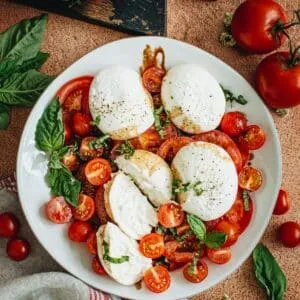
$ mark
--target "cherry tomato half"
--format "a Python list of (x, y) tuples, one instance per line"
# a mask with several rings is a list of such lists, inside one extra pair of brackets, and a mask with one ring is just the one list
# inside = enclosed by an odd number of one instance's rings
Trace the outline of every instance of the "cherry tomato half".
[(240, 5), (234, 13), (231, 25), (232, 34), (238, 45), (245, 50), (252, 53), (267, 53), (276, 49), (281, 45), (285, 38), (281, 31), (277, 31), (277, 35), (273, 33), (279, 21), (283, 24), (287, 22), (287, 15), (283, 8), (278, 2), (271, 0), (258, 1), (256, 0), (247, 0)]
[(239, 229), (236, 225), (225, 220), (221, 220), (215, 227), (216, 232), (217, 231), (226, 233), (227, 237), (226, 242), (221, 246), (225, 247), (228, 247), (234, 244), (235, 244), (239, 237)]
[(193, 257), (194, 256), (192, 252), (186, 251), (184, 251), (184, 243), (180, 243), (174, 240), (173, 240), (165, 243), (165, 250), (164, 254), (166, 258), (170, 261), (172, 261), (178, 263), (186, 263), (192, 261)]
[(165, 70), (157, 67), (151, 67), (147, 69), (146, 70), (142, 76), (144, 87), (151, 93), (156, 93), (160, 92), (161, 87), (162, 83), (162, 80), (165, 74)]
[(164, 251), (164, 239), (162, 235), (157, 233), (151, 233), (146, 235), (140, 240), (139, 246), (140, 250), (145, 257), (152, 258), (152, 259), (157, 258), (163, 255)]
[(244, 114), (240, 112), (236, 111), (235, 112), (231, 112), (225, 113), (222, 119), (220, 126), (222, 131), (231, 137), (235, 137), (239, 135), (246, 129), (247, 125), (247, 120)]
[(198, 260), (197, 264), (194, 268), (192, 267), (191, 269), (191, 263), (186, 264), (184, 268), (183, 269), (183, 274), (186, 280), (193, 283), (199, 283), (205, 279), (207, 277), (208, 273), (208, 268), (206, 263), (202, 260)]
[(184, 220), (184, 213), (180, 205), (176, 203), (167, 203), (162, 205), (161, 205), (158, 212), (158, 219), (160, 224), (167, 228), (173, 228), (178, 226), (181, 225)]
[(112, 171), (109, 163), (107, 160), (100, 158), (96, 158), (88, 162), (85, 168), (85, 175), (88, 181), (93, 185), (97, 186), (105, 184), (106, 182), (110, 180)]
[(109, 221), (109, 217), (106, 211), (105, 206), (104, 192), (104, 188), (103, 186), (99, 186), (96, 191), (95, 200), (96, 212), (101, 224), (105, 224)]
[(95, 273), (101, 276), (107, 276), (107, 274), (104, 268), (99, 260), (100, 259), (96, 256), (95, 256), (92, 261), (92, 268)]
[(149, 290), (156, 293), (160, 293), (168, 289), (170, 285), (171, 279), (170, 275), (168, 271), (165, 267), (161, 266), (156, 266), (147, 270), (144, 275), (144, 280), (145, 284)]
[(91, 148), (90, 143), (92, 142), (90, 141), (96, 140), (96, 137), (89, 136), (82, 139), (79, 151), (80, 157), (87, 159), (92, 158), (101, 157), (103, 153), (104, 149), (103, 147), (95, 149)]
[(79, 164), (79, 159), (77, 155), (71, 150), (69, 150), (67, 154), (65, 154), (61, 160), (61, 161), (64, 165), (66, 167), (71, 171), (73, 172), (74, 171), (78, 168), (80, 163)]
[(281, 191), (279, 191), (275, 207), (273, 213), (275, 215), (282, 215), (286, 213), (289, 210), (290, 206), (290, 201), (288, 195), (286, 191), (282, 189), (279, 190)]
[(87, 243), (87, 248), (90, 253), (96, 255), (97, 253), (97, 244), (96, 231), (91, 231), (89, 235), (88, 234)]
[(68, 235), (71, 240), (77, 242), (86, 242), (88, 238), (90, 233), (93, 231), (93, 227), (89, 223), (81, 221), (75, 220), (70, 226), (68, 231)]
[(259, 126), (255, 125), (251, 125), (249, 126), (248, 126), (239, 138), (239, 143), (243, 144), (247, 146), (249, 150), (256, 150), (263, 146), (264, 142), (265, 144), (266, 136), (263, 130)]
[(8, 255), (12, 260), (19, 261), (23, 260), (27, 258), (30, 252), (30, 246), (28, 242), (24, 239), (18, 238), (12, 238), (12, 239), (8, 241), (6, 250)]
[(74, 218), (81, 221), (86, 221), (90, 219), (94, 214), (95, 210), (95, 204), (94, 200), (90, 197), (86, 195), (82, 194), (80, 194), (78, 198), (78, 206), (76, 207), (72, 207), (72, 213)]
[(224, 247), (226, 248), (221, 248), (215, 249), (211, 248), (207, 248), (207, 256), (209, 260), (217, 264), (224, 264), (228, 262), (231, 258), (231, 249), (228, 247)]
[(278, 237), (279, 239), (285, 247), (291, 248), (295, 247), (300, 244), (300, 226), (298, 223), (291, 221), (284, 223), (279, 227), (278, 232)]
[(244, 167), (238, 176), (239, 187), (240, 187), (249, 191), (254, 191), (258, 190), (262, 183), (262, 176), (260, 172), (256, 169), (252, 167), (248, 166), (246, 167)]
[(49, 220), (55, 223), (60, 224), (66, 223), (70, 222), (70, 221), (72, 217), (72, 212), (70, 207), (63, 197), (61, 196), (57, 196), (59, 197), (55, 197), (48, 201), (45, 207), (46, 214)]
[(92, 119), (90, 116), (91, 115), (84, 114), (80, 112), (77, 112), (73, 114), (72, 119), (72, 126), (73, 132), (77, 135), (81, 136), (85, 136), (89, 134), (92, 129), (92, 127), (91, 123)]
[(18, 232), (20, 227), (20, 223), (17, 217), (13, 214), (9, 212), (5, 212), (5, 213), (0, 214), (0, 237), (8, 238), (16, 236)]

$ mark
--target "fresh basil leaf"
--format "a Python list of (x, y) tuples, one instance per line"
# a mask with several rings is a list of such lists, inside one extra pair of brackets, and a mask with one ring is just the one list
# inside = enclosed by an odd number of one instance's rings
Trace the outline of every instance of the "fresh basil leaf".
[(64, 140), (64, 128), (62, 120), (62, 116), (61, 107), (58, 98), (57, 98), (51, 102), (46, 109), (38, 122), (35, 134), (35, 139), (37, 148), (45, 152), (51, 152), (57, 150), (63, 146)]
[(0, 61), (0, 82), (2, 82), (8, 77), (15, 72), (17, 72), (19, 67), (13, 59), (9, 58), (5, 58), (4, 60)]
[(25, 61), (34, 58), (38, 53), (42, 42), (47, 21), (47, 14), (42, 15), (31, 19), (26, 19), (14, 25), (9, 28), (4, 32), (0, 34), (0, 60), (7, 58), (14, 60), (17, 65), (21, 65)]
[(273, 256), (268, 249), (264, 245), (260, 243), (255, 248), (253, 252), (253, 259), (255, 274), (257, 281), (264, 287), (269, 299), (274, 300), (283, 300), (287, 286), (287, 281), (285, 276), (283, 272)]
[(109, 254), (109, 246), (107, 242), (103, 240), (103, 247), (104, 251), (103, 258), (105, 260), (115, 264), (120, 264), (129, 261), (129, 256), (122, 256), (118, 258), (112, 257)]
[(220, 232), (214, 231), (216, 232), (212, 232), (206, 235), (205, 243), (208, 248), (220, 248), (225, 242), (227, 238), (227, 236), (224, 232)]
[(6, 130), (10, 122), (10, 110), (8, 106), (4, 104), (0, 103), (0, 130)]
[(19, 66), (18, 71), (19, 72), (23, 72), (27, 71), (31, 69), (35, 69), (38, 70), (46, 61), (49, 57), (49, 54), (47, 53), (42, 52), (38, 52), (38, 54), (33, 58), (26, 61), (21, 65)]
[(189, 224), (191, 229), (199, 240), (201, 241), (205, 241), (206, 237), (206, 229), (205, 225), (199, 218), (194, 215), (187, 214), (187, 220)]
[(56, 169), (50, 168), (50, 169), (47, 175), (48, 182), (50, 186), (51, 190), (51, 192), (55, 195), (62, 196), (73, 206), (78, 206), (78, 198), (81, 188), (81, 183), (72, 175), (71, 171), (62, 165), (61, 164), (61, 168), (54, 168)]

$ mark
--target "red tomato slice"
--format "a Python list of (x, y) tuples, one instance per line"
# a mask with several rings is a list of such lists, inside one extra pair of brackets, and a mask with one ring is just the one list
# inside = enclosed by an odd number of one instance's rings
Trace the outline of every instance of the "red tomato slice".
[(82, 194), (80, 194), (78, 200), (78, 207), (72, 207), (72, 213), (74, 218), (81, 221), (86, 221), (90, 219), (94, 214), (95, 210), (95, 205), (94, 200), (90, 197), (86, 195)]
[(85, 175), (88, 181), (93, 185), (97, 186), (105, 184), (106, 182), (110, 180), (112, 171), (109, 163), (107, 160), (100, 158), (96, 158), (88, 162), (85, 168)]
[(179, 205), (175, 203), (168, 203), (161, 205), (158, 212), (158, 219), (160, 224), (167, 228), (173, 228), (178, 226), (182, 224), (184, 220), (184, 213), (180, 205)]
[(95, 198), (96, 212), (100, 221), (101, 225), (105, 224), (109, 221), (109, 217), (107, 213), (105, 207), (104, 192), (104, 188), (105, 187), (101, 186), (97, 189)]
[(146, 89), (151, 93), (156, 93), (160, 92), (161, 87), (162, 83), (162, 80), (165, 74), (165, 70), (160, 68), (154, 67), (150, 67), (142, 74), (143, 83)]
[(161, 266), (156, 266), (147, 270), (144, 275), (144, 280), (145, 284), (149, 290), (156, 293), (160, 293), (168, 289), (170, 285), (171, 279), (170, 275), (168, 271), (165, 267)]
[(177, 137), (171, 138), (165, 141), (159, 148), (157, 154), (162, 157), (162, 158), (168, 162), (171, 162), (178, 151), (184, 146), (194, 141), (193, 140), (193, 139), (189, 137), (180, 136), (182, 137)]
[(96, 231), (92, 231), (89, 235), (87, 239), (87, 248), (90, 253), (96, 255), (97, 253), (97, 246)]
[(79, 151), (80, 157), (87, 158), (85, 159), (100, 157), (103, 153), (104, 149), (102, 148), (92, 149), (90, 146), (90, 142), (97, 139), (96, 138), (96, 137), (89, 136), (82, 139)]
[(251, 191), (256, 191), (261, 186), (262, 182), (262, 176), (260, 172), (256, 169), (252, 167), (248, 166), (243, 168), (238, 177), (239, 185), (242, 189), (245, 189)]
[(91, 131), (92, 130), (92, 126), (91, 123), (92, 119), (90, 115), (84, 114), (80, 112), (73, 113), (71, 125), (72, 123), (72, 129), (75, 134), (80, 136), (84, 136), (88, 135)]
[(94, 230), (90, 223), (76, 220), (70, 226), (68, 232), (69, 239), (76, 242), (86, 242), (88, 238), (90, 233)]
[(208, 273), (208, 268), (206, 263), (202, 260), (198, 260), (197, 264), (198, 265), (193, 268), (191, 268), (191, 263), (186, 264), (184, 268), (183, 269), (183, 274), (186, 280), (193, 283), (199, 283), (201, 282), (207, 277)]
[(194, 253), (185, 251), (186, 252), (181, 251), (183, 247), (184, 244), (180, 244), (179, 242), (175, 241), (167, 241), (169, 242), (165, 243), (165, 250), (164, 254), (166, 258), (170, 261), (172, 261), (178, 263), (186, 263), (192, 261), (193, 257), (193, 254)]
[(139, 248), (142, 253), (145, 257), (152, 258), (152, 259), (157, 258), (163, 255), (164, 251), (164, 239), (162, 235), (157, 233), (152, 233), (145, 235), (141, 240), (139, 246)]
[(85, 114), (89, 114), (88, 100), (89, 90), (91, 83), (93, 79), (93, 76), (84, 76), (76, 78), (69, 81), (61, 87), (57, 93), (59, 100), (62, 105), (64, 110), (71, 112), (72, 111), (81, 111)]
[(72, 217), (72, 212), (70, 207), (66, 201), (65, 202), (64, 197), (60, 196), (59, 197), (55, 197), (48, 201), (45, 208), (46, 210), (46, 214), (49, 220), (55, 223), (60, 224), (66, 223), (70, 222), (70, 221)]
[(95, 273), (101, 276), (107, 276), (107, 274), (104, 268), (99, 260), (100, 259), (96, 256), (95, 256), (92, 261), (92, 268)]
[(265, 144), (266, 137), (265, 132), (259, 126), (255, 125), (249, 125), (244, 132), (239, 138), (239, 142), (247, 146), (249, 150), (256, 150), (263, 146), (264, 142)]
[(227, 237), (226, 241), (223, 246), (224, 247), (228, 247), (234, 244), (235, 244), (238, 239), (239, 235), (239, 227), (236, 225), (229, 222), (225, 220), (221, 220), (215, 227), (216, 232), (217, 231), (226, 233)]
[(211, 249), (213, 248), (207, 248), (207, 256), (209, 260), (217, 264), (224, 264), (228, 262), (231, 258), (231, 249), (228, 247), (224, 247), (226, 248)]
[(247, 120), (244, 114), (240, 112), (236, 111), (235, 112), (231, 112), (225, 113), (222, 119), (220, 126), (222, 131), (231, 137), (235, 137), (241, 134), (246, 128), (247, 124)]
[(240, 152), (237, 146), (231, 138), (226, 134), (220, 131), (216, 130), (211, 130), (213, 131), (204, 132), (197, 135), (193, 136), (193, 139), (197, 141), (203, 141), (216, 144), (217, 145), (223, 148), (230, 156), (234, 162), (238, 173), (242, 168), (242, 157)]

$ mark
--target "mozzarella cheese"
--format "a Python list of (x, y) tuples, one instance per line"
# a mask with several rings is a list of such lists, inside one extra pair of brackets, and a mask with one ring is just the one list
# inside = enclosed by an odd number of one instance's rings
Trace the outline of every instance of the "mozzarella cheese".
[(135, 150), (134, 154), (132, 155), (130, 159), (126, 159), (124, 155), (118, 156), (115, 161), (119, 169), (130, 176), (136, 184), (156, 207), (170, 201), (172, 194), (172, 173), (167, 163), (159, 156), (151, 152), (142, 150)]
[(205, 221), (213, 220), (218, 218), (225, 214), (232, 206), (236, 197), (238, 186), (238, 178), (234, 163), (228, 153), (222, 148), (214, 144), (203, 142), (193, 142), (180, 149), (174, 158), (172, 164), (172, 169), (174, 177), (181, 180), (184, 183), (190, 183), (194, 184), (201, 181), (200, 186), (203, 190), (202, 194), (197, 196), (194, 190), (190, 190), (179, 194), (179, 200), (184, 211), (195, 215)]
[(119, 172), (115, 174), (113, 178), (105, 187), (104, 199), (107, 212), (113, 221), (117, 223), (121, 230), (127, 234), (130, 237), (134, 239), (140, 239), (145, 235), (151, 232), (152, 226), (156, 226), (158, 222), (157, 215), (155, 210), (134, 183), (130, 177), (119, 171)]
[(91, 83), (89, 95), (89, 101), (90, 111), (94, 120), (98, 115), (101, 119), (98, 126), (101, 131), (110, 135), (112, 139), (119, 140), (123, 140), (136, 137), (148, 129), (154, 123), (152, 99), (150, 94), (143, 87), (140, 76), (136, 71), (120, 66), (114, 66), (101, 70)]
[(225, 97), (219, 84), (214, 77), (198, 64), (181, 64), (170, 69), (163, 80), (162, 89), (162, 102), (169, 116), (174, 124), (182, 130), (188, 133), (194, 134), (215, 129), (219, 124), (225, 112)]
[[(152, 260), (143, 256), (139, 250), (138, 243), (134, 240), (130, 238), (119, 229), (115, 224), (109, 222), (105, 225), (101, 225), (97, 233), (97, 243), (98, 255), (103, 266), (107, 273), (114, 279), (118, 282), (125, 285), (130, 285), (135, 283), (141, 280), (145, 271), (152, 266)], [(109, 247), (109, 253), (108, 253), (110, 257), (119, 258), (123, 256), (128, 256), (129, 260), (119, 264), (112, 263), (108, 261), (103, 259), (104, 250), (103, 245), (103, 240), (107, 243)]]

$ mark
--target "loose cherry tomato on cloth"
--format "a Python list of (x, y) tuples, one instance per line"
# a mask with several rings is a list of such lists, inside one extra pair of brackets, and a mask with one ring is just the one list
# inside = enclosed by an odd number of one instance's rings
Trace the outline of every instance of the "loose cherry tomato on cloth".
[(88, 99), (89, 94), (89, 90), (93, 77), (91, 76), (84, 76), (76, 78), (69, 81), (61, 87), (57, 94), (59, 100), (62, 105), (64, 110), (71, 112), (72, 111), (81, 111), (85, 114), (89, 114)]
[(90, 233), (93, 231), (93, 227), (89, 223), (81, 221), (75, 220), (70, 226), (68, 231), (68, 235), (71, 240), (77, 242), (86, 242), (88, 238)]
[(20, 227), (20, 223), (17, 217), (13, 214), (9, 212), (5, 212), (5, 213), (0, 214), (0, 237), (8, 238), (16, 236), (18, 232)]
[(160, 92), (161, 86), (162, 84), (162, 80), (165, 74), (165, 70), (161, 68), (155, 67), (151, 67), (147, 69), (146, 69), (142, 76), (144, 87), (151, 93), (156, 93)]
[(92, 261), (92, 268), (95, 273), (102, 276), (107, 276), (107, 274), (104, 268), (99, 260), (100, 259), (96, 256), (95, 256)]
[(91, 158), (101, 157), (103, 153), (104, 149), (103, 147), (95, 149), (91, 148), (91, 141), (96, 140), (96, 137), (88, 136), (90, 137), (87, 137), (83, 138), (81, 142), (79, 151), (80, 157), (88, 159)]
[(217, 264), (224, 264), (228, 262), (231, 258), (231, 249), (228, 247), (224, 247), (226, 248), (211, 249), (213, 248), (207, 248), (207, 256), (209, 260)]
[(275, 207), (273, 213), (275, 215), (282, 215), (286, 213), (289, 210), (290, 206), (290, 201), (288, 197), (288, 195), (286, 191), (282, 189), (279, 190), (281, 191), (279, 191)]
[(85, 175), (88, 181), (93, 185), (97, 186), (105, 184), (106, 182), (110, 180), (112, 171), (111, 168), (110, 164), (107, 160), (100, 158), (96, 158), (88, 162), (85, 168)]
[(240, 143), (248, 147), (249, 150), (256, 150), (263, 146), (264, 142), (265, 144), (266, 137), (265, 133), (262, 128), (261, 128), (257, 125), (249, 125), (239, 138), (239, 143)]
[(239, 135), (246, 129), (247, 125), (247, 120), (244, 114), (240, 112), (236, 111), (232, 112), (225, 113), (225, 114), (222, 119), (220, 126), (222, 131), (231, 137), (235, 137)]
[(94, 200), (90, 197), (86, 195), (82, 194), (80, 194), (78, 198), (78, 206), (76, 207), (72, 207), (72, 213), (74, 218), (80, 221), (86, 221), (90, 219), (94, 214), (95, 210), (95, 204)]
[(172, 261), (178, 263), (186, 263), (192, 261), (193, 257), (194, 256), (192, 252), (184, 251), (182, 251), (183, 245), (183, 243), (178, 242), (174, 240), (173, 241), (169, 241), (165, 243), (165, 250), (164, 254), (166, 258), (170, 261)]
[(293, 107), (300, 104), (300, 65), (297, 59), (298, 55), (295, 50), (291, 58), (290, 52), (280, 52), (272, 54), (263, 59), (256, 71), (256, 78), (255, 78), (257, 90), (267, 105), (273, 108), (286, 108)]
[(165, 267), (161, 266), (154, 266), (156, 267), (152, 267), (145, 272), (144, 276), (144, 280), (145, 284), (149, 290), (156, 293), (160, 293), (168, 289), (170, 285), (171, 281), (171, 279), (170, 275), (168, 271)]
[(215, 230), (220, 232), (224, 232), (227, 236), (226, 242), (224, 243), (223, 247), (228, 247), (234, 244), (235, 244), (239, 237), (239, 230), (238, 226), (225, 220), (221, 220), (215, 227)]
[(24, 239), (18, 238), (12, 238), (12, 239), (8, 241), (6, 250), (8, 255), (12, 260), (19, 261), (23, 260), (27, 258), (30, 252), (30, 246), (28, 242)]
[(262, 177), (261, 172), (254, 168), (249, 166), (247, 166), (242, 169), (238, 176), (238, 180), (239, 186), (240, 188), (245, 189), (249, 191), (254, 191), (258, 190), (262, 183)]
[(73, 172), (74, 171), (78, 168), (80, 163), (79, 164), (79, 159), (77, 155), (71, 150), (69, 150), (68, 153), (65, 154), (61, 160), (61, 161), (64, 165), (66, 167), (71, 171)]
[(278, 237), (279, 239), (285, 247), (293, 248), (300, 244), (300, 226), (298, 223), (291, 221), (284, 223), (279, 227), (278, 232)]
[(179, 226), (183, 223), (184, 219), (184, 213), (180, 205), (176, 203), (167, 203), (160, 206), (157, 217), (160, 224), (167, 228), (173, 228)]
[(70, 222), (70, 221), (72, 217), (72, 213), (71, 209), (69, 205), (62, 196), (58, 196), (53, 198), (46, 203), (45, 210), (47, 216), (49, 220), (55, 223), (60, 224), (66, 223)]
[(87, 243), (87, 248), (90, 253), (96, 255), (97, 253), (97, 246), (96, 231), (91, 231), (89, 235), (88, 234)]
[(193, 136), (194, 141), (202, 141), (212, 143), (217, 145), (223, 148), (230, 156), (235, 164), (238, 173), (242, 168), (242, 157), (240, 152), (237, 146), (233, 140), (226, 134), (218, 130), (211, 130), (213, 131), (204, 132)]
[(271, 0), (258, 1), (256, 0), (247, 0), (238, 7), (233, 16), (231, 27), (232, 34), (238, 45), (245, 50), (252, 53), (267, 53), (276, 49), (281, 45), (285, 38), (282, 32), (283, 27), (287, 22), (287, 17), (286, 13), (281, 5), (275, 1)]
[(186, 264), (184, 268), (183, 269), (183, 274), (186, 280), (193, 283), (199, 283), (205, 279), (207, 277), (208, 273), (208, 268), (206, 263), (202, 260), (198, 260), (197, 264), (195, 267), (191, 267), (191, 263)]
[(72, 126), (73, 132), (77, 135), (81, 136), (85, 136), (89, 134), (92, 129), (92, 127), (91, 123), (92, 119), (90, 116), (91, 115), (84, 114), (80, 112), (77, 112), (73, 114), (72, 119)]
[(105, 206), (104, 192), (104, 188), (105, 187), (101, 186), (96, 190), (95, 200), (96, 212), (100, 221), (101, 224), (105, 224), (109, 221), (109, 217), (106, 211)]
[(152, 233), (145, 235), (141, 240), (139, 244), (139, 248), (141, 252), (145, 257), (152, 258), (152, 259), (157, 258), (163, 255), (165, 249), (164, 246), (164, 239), (162, 235), (157, 233)]
[(168, 162), (171, 162), (179, 150), (184, 146), (194, 141), (193, 140), (193, 139), (189, 137), (180, 136), (182, 137), (177, 137), (171, 138), (165, 141), (159, 148), (157, 154), (162, 157), (162, 158)]

